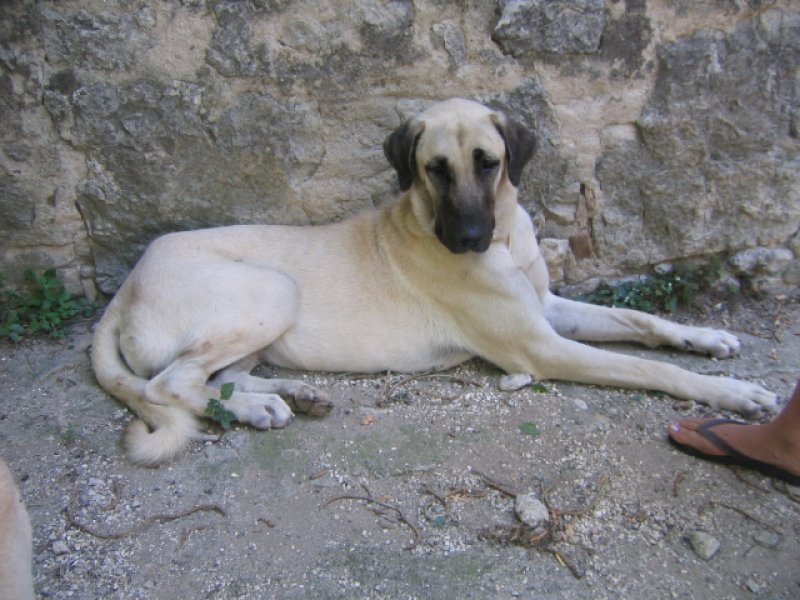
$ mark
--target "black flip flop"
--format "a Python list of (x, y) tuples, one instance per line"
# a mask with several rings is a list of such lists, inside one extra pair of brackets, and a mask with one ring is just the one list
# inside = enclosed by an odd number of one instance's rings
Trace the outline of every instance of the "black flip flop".
[(773, 465), (745, 456), (712, 431), (714, 427), (724, 424), (743, 425), (748, 425), (748, 423), (724, 418), (717, 418), (704, 423), (694, 431), (727, 455), (710, 455), (702, 452), (688, 445), (682, 444), (676, 441), (670, 436), (667, 436), (671, 444), (681, 451), (701, 459), (719, 464), (738, 466), (753, 470), (767, 476), (773, 477), (793, 486), (800, 486), (800, 477)]

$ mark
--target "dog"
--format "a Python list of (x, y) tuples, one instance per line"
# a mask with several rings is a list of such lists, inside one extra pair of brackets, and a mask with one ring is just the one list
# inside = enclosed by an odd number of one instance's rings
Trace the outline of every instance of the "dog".
[(0, 600), (32, 600), (34, 596), (32, 577), (32, 531), (28, 515), (12, 476), (5, 463), (0, 459)]
[(728, 332), (677, 324), (636, 311), (595, 306), (559, 297), (550, 292), (548, 274), (529, 216), (516, 200), (522, 171), (536, 148), (532, 133), (502, 113), (466, 99), (453, 99), (437, 104), (399, 127), (384, 142), (384, 154), (397, 173), (402, 196), (391, 204), (334, 224), (300, 227), (265, 225), (233, 226), (167, 234), (150, 245), (107, 308), (96, 329), (90, 358), (99, 384), (137, 413), (123, 438), (128, 457), (138, 464), (154, 465), (174, 457), (197, 432), (197, 420), (223, 383), (234, 383), (233, 395), (224, 403), (238, 421), (263, 429), (284, 427), (293, 419), (293, 409), (316, 415), (326, 415), (333, 406), (324, 392), (298, 381), (258, 378), (249, 373), (261, 362), (292, 369), (360, 372), (444, 370), (477, 355), (510, 373), (527, 373), (539, 380), (560, 380), (661, 391), (715, 407), (748, 413), (775, 409), (776, 395), (753, 383), (696, 374), (666, 363), (618, 354), (578, 342), (634, 341), (651, 347), (667, 345), (723, 358), (737, 354), (741, 342)]

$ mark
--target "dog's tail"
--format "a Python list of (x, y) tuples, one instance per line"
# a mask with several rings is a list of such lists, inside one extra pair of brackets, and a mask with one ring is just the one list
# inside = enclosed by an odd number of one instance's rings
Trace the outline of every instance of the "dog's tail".
[(124, 361), (119, 348), (120, 327), (119, 296), (124, 293), (124, 288), (109, 305), (95, 330), (91, 352), (91, 361), (96, 378), (102, 387), (133, 410), (139, 418), (132, 421), (127, 428), (123, 440), (126, 455), (132, 462), (147, 466), (154, 466), (172, 458), (184, 448), (190, 439), (198, 437), (197, 424), (192, 414), (179, 406), (154, 404), (146, 399), (147, 379), (137, 376)]

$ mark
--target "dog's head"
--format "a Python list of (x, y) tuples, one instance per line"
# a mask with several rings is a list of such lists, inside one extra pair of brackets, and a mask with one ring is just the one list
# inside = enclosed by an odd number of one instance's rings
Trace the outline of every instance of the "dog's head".
[(423, 205), (415, 208), (431, 226), (434, 233), (449, 251), (458, 254), (470, 251), (483, 252), (489, 247), (495, 230), (498, 199), (508, 199), (515, 202), (515, 194), (505, 186), (517, 187), (524, 166), (533, 154), (535, 143), (532, 133), (510, 120), (505, 115), (474, 102), (460, 99), (452, 99), (436, 105), (405, 123), (390, 135), (384, 143), (385, 155), (398, 174), (401, 191), (413, 189), (414, 199)]

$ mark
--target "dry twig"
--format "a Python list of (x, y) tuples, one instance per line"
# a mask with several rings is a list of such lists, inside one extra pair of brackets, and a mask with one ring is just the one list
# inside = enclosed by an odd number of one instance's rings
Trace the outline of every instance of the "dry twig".
[(688, 471), (681, 471), (677, 473), (674, 479), (672, 489), (673, 493), (673, 497), (678, 497), (680, 492), (680, 487), (683, 482), (686, 478), (688, 474)]
[(481, 478), (487, 487), (494, 489), (511, 498), (515, 498), (519, 494), (513, 488), (488, 476), (481, 472), (477, 471), (472, 471)]
[[(377, 406), (384, 406), (389, 403), (393, 392), (398, 388), (411, 382), (438, 379), (445, 379), (452, 383), (456, 383), (465, 387), (469, 385), (481, 385), (476, 381), (458, 376), (432, 372), (427, 372), (419, 374), (403, 377), (396, 381), (392, 382), (391, 379), (392, 375), (391, 371), (387, 371), (386, 378)], [(439, 398), (446, 402), (451, 402), (457, 399), (464, 392), (460, 392), (454, 396), (439, 396)]]
[(222, 516), (226, 516), (225, 512), (218, 504), (202, 504), (174, 514), (158, 514), (149, 516), (130, 528), (117, 532), (104, 532), (92, 526), (80, 522), (71, 507), (64, 510), (68, 521), (71, 526), (85, 533), (101, 539), (119, 539), (133, 535), (146, 529), (155, 523), (164, 523), (182, 518), (198, 512), (216, 512)]
[(713, 508), (718, 506), (738, 513), (746, 518), (775, 533), (782, 535), (784, 533), (774, 526), (760, 519), (741, 508), (719, 501), (712, 500), (707, 503), (707, 505), (700, 509), (701, 515), (708, 508)]
[[(407, 519), (401, 510), (394, 506), (372, 498), (372, 496), (368, 489), (362, 484), (369, 496), (349, 495), (343, 495), (332, 498), (321, 505), (320, 508), (323, 509), (336, 502), (344, 500), (354, 500), (364, 502), (368, 504), (382, 507), (388, 510), (394, 511), (397, 515), (397, 519), (408, 526), (412, 531), (414, 535), (414, 539), (411, 544), (402, 548), (405, 550), (411, 550), (418, 546), (421, 541), (421, 535), (417, 526)], [(386, 518), (385, 514), (379, 516)]]

